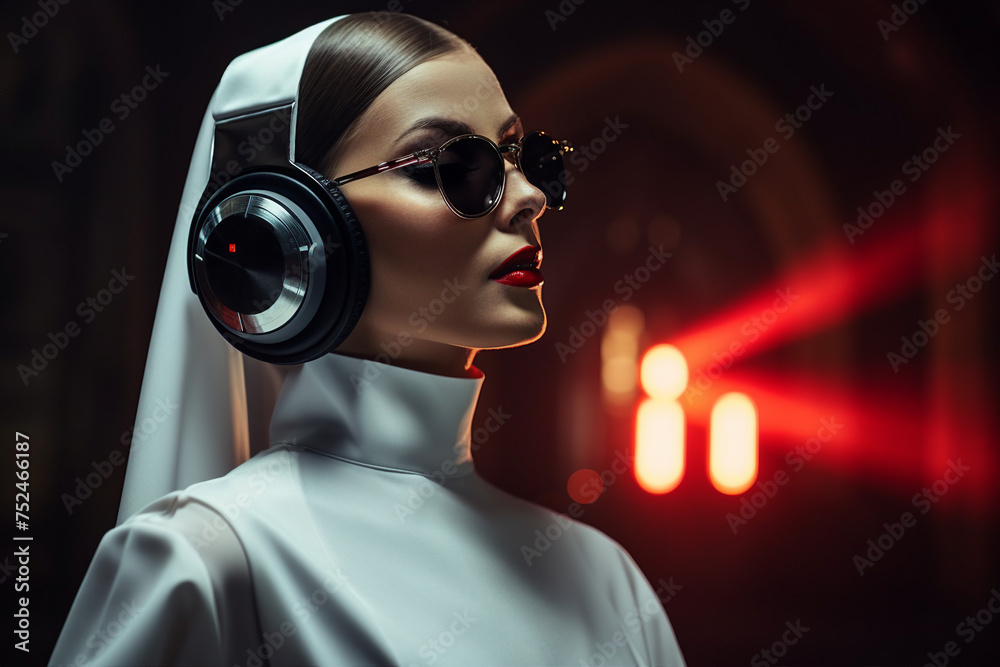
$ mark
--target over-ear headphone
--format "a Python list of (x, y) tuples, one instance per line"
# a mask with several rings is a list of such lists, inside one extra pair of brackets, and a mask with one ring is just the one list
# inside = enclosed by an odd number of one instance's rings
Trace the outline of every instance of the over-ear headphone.
[(370, 283), (368, 246), (355, 214), (339, 189), (312, 168), (294, 161), (294, 102), (216, 121), (210, 179), (193, 216), (188, 244), (188, 270), (191, 286), (216, 329), (242, 353), (268, 363), (297, 364), (315, 359), (337, 347), (354, 328), (367, 302)]

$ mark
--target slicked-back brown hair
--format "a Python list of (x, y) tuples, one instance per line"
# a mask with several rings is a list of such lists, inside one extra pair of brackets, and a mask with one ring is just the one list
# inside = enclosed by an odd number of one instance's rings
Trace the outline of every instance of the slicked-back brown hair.
[(296, 160), (332, 178), (336, 176), (330, 172), (344, 143), (357, 128), (356, 122), (381, 92), (397, 79), (415, 66), (439, 56), (470, 47), (467, 42), (440, 26), (415, 16), (394, 12), (370, 12), (349, 15), (324, 29), (314, 42), (306, 59), (299, 88), (296, 134)]

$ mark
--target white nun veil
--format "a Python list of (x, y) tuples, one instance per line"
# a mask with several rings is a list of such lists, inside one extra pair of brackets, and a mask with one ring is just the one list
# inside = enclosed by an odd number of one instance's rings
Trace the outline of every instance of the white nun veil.
[(269, 445), (269, 423), (286, 368), (257, 361), (238, 352), (215, 330), (190, 286), (186, 261), (187, 245), (192, 216), (209, 180), (216, 120), (281, 103), (294, 103), (291, 121), (290, 159), (294, 156), (299, 81), (309, 49), (322, 30), (345, 15), (318, 23), (279, 41), (236, 57), (225, 71), (209, 103), (199, 131), (174, 228), (149, 347), (117, 523), (121, 523), (157, 498), (198, 482), (222, 476)]

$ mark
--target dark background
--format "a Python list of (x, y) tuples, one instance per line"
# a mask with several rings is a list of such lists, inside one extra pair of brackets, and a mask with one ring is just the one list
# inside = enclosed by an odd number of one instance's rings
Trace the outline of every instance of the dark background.
[[(894, 5), (883, 1), (805, 3), (752, 0), (746, 10), (731, 2), (442, 2), (402, 0), (403, 10), (441, 23), (474, 44), (494, 69), (524, 123), (594, 148), (608, 117), (628, 125), (583, 171), (577, 163), (567, 209), (544, 217), (546, 336), (530, 346), (480, 354), (475, 362), (487, 375), (474, 428), (498, 405), (514, 416), (475, 453), (484, 476), (521, 497), (566, 511), (568, 478), (577, 468), (608, 469), (616, 451), (631, 451), (633, 406), (615, 407), (602, 398), (600, 332), (563, 362), (555, 349), (607, 298), (626, 306), (612, 285), (645, 261), (648, 246), (662, 243), (674, 256), (627, 302), (644, 314), (640, 346), (675, 341), (688, 357), (693, 379), (742, 334), (741, 325), (770, 305), (774, 289), (789, 288), (802, 298), (689, 408), (687, 473), (675, 491), (660, 496), (644, 492), (630, 474), (618, 477), (581, 517), (625, 545), (653, 584), (671, 579), (682, 587), (665, 606), (689, 665), (747, 664), (797, 620), (808, 629), (779, 665), (921, 665), (952, 640), (961, 650), (948, 664), (991, 665), (1000, 654), (1000, 619), (995, 616), (967, 643), (955, 626), (984, 608), (1000, 581), (998, 538), (998, 279), (987, 280), (959, 312), (946, 296), (1000, 249), (997, 221), (998, 2), (901, 2), (916, 13), (884, 38), (877, 22), (890, 20)], [(0, 221), (3, 347), (0, 363), (4, 497), (13, 500), (14, 432), (31, 437), (32, 662), (46, 661), (99, 540), (116, 522), (124, 465), (68, 513), (62, 498), (116, 450), (126, 455), (169, 241), (199, 122), (222, 71), (233, 57), (336, 14), (394, 8), (383, 2), (74, 2), (66, 5), (15, 53), (8, 36), (40, 9), (36, 2), (4, 2), (0, 66), (3, 212)], [(706, 415), (710, 400), (729, 387), (753, 396), (760, 411), (760, 483), (784, 469), (791, 478), (734, 534), (727, 519), (742, 499), (714, 491), (705, 474)], [(806, 101), (814, 84), (834, 93), (737, 192), (722, 202), (716, 184), (775, 132), (774, 122)], [(852, 244), (843, 228), (898, 178), (907, 191)], [(914, 358), (894, 371), (887, 357), (942, 307), (951, 317)], [(60, 182), (51, 167), (106, 116), (116, 128)], [(853, 560), (907, 510), (918, 519), (861, 577)], [(914, 183), (901, 166), (949, 126), (961, 137)], [(24, 382), (17, 369), (72, 320), (82, 328), (42, 371)], [(728, 7), (736, 18), (680, 73), (672, 57)], [(170, 75), (121, 121), (109, 105), (157, 65)], [(924, 515), (911, 498), (958, 460), (970, 470)], [(99, 292), (123, 265), (136, 279), (86, 324), (76, 306)], [(816, 434), (824, 417), (844, 426), (799, 472), (784, 457)], [(5, 652), (12, 643), (13, 578), (10, 541), (0, 550)], [(17, 534), (4, 509), (4, 541)]]

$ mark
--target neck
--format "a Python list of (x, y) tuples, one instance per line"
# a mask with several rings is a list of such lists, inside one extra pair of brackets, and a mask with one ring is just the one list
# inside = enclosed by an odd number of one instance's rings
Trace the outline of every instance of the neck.
[(404, 346), (397, 340), (398, 336), (379, 335), (374, 331), (366, 330), (363, 322), (359, 322), (350, 335), (337, 347), (335, 354), (374, 361), (422, 372), (451, 377), (468, 378), (477, 378), (480, 372), (473, 365), (474, 359), (479, 350), (435, 341), (410, 337), (408, 343)]
[(271, 442), (297, 445), (343, 460), (370, 466), (436, 477), (462, 475), (472, 472), (471, 443), (471, 422), (485, 375), (474, 365), (468, 370), (476, 376), (454, 377), (335, 353), (331, 353), (291, 370), (285, 380), (271, 423)]

